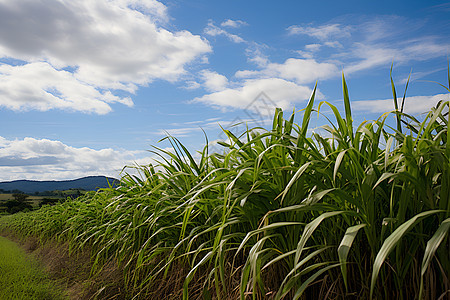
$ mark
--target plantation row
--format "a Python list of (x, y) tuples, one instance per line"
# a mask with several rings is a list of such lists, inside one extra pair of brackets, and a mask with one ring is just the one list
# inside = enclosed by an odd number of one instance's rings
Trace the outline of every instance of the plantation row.
[[(171, 299), (320, 299), (369, 299), (403, 299), (448, 297), (450, 292), (449, 270), (450, 186), (449, 102), (441, 102), (420, 121), (399, 109), (393, 86), (396, 111), (382, 115), (379, 119), (354, 126), (346, 83), (343, 79), (345, 117), (331, 104), (323, 101), (313, 110), (315, 89), (304, 112), (301, 124), (294, 123), (294, 113), (284, 120), (282, 110), (276, 109), (272, 129), (252, 128), (237, 137), (225, 129), (229, 141), (220, 143), (224, 148), (224, 153), (208, 153), (207, 145), (196, 160), (176, 138), (167, 137), (175, 151), (171, 152), (155, 147), (154, 152), (160, 156), (158, 166), (143, 166), (138, 168), (142, 176), (125, 175), (119, 188), (102, 190), (55, 206), (42, 208), (38, 211), (0, 218), (0, 226), (24, 235), (37, 235), (44, 241), (51, 239), (69, 243), (72, 250), (88, 249), (92, 251), (93, 271), (97, 271), (111, 261), (118, 262), (123, 271), (126, 290), (122, 292), (122, 298), (149, 299), (164, 297)], [(323, 128), (327, 133), (323, 135), (308, 132), (311, 115), (325, 106), (332, 110), (335, 120)], [(391, 117), (397, 118), (396, 129), (384, 124)]]

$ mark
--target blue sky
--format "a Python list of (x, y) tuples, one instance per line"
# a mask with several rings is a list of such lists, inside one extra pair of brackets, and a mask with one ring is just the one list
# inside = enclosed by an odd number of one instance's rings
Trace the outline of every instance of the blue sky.
[[(342, 108), (341, 74), (344, 70), (349, 89), (355, 123), (377, 118), (383, 113), (393, 109), (389, 72), (393, 60), (394, 64), (393, 78), (401, 95), (408, 77), (412, 71), (405, 108), (406, 112), (419, 115), (441, 100), (449, 100), (449, 96), (443, 88), (432, 81), (447, 83), (447, 59), (450, 53), (450, 1), (238, 1), (72, 0), (0, 0), (0, 181), (20, 179), (45, 180), (72, 179), (89, 175), (107, 175), (117, 177), (124, 165), (146, 164), (152, 161), (151, 144), (168, 149), (170, 144), (157, 142), (168, 133), (178, 138), (193, 151), (201, 150), (205, 143), (202, 129), (206, 132), (213, 148), (218, 147), (213, 142), (224, 138), (219, 125), (227, 129), (232, 123), (245, 122), (250, 126), (269, 124), (270, 117), (267, 105), (282, 107), (287, 113), (304, 107), (317, 80), (319, 101), (324, 100)], [(324, 120), (312, 120), (312, 128), (320, 127)]]

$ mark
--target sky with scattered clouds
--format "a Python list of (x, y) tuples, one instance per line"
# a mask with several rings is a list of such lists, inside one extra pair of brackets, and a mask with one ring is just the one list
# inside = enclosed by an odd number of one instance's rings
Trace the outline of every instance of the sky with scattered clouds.
[[(42, 180), (73, 179), (89, 175), (104, 175), (119, 177), (123, 167), (150, 163), (154, 157), (149, 151), (153, 145), (167, 149), (171, 145), (158, 141), (168, 134), (175, 136), (194, 152), (202, 149), (205, 144), (204, 130), (211, 142), (226, 138), (220, 130), (236, 123), (267, 127), (274, 107), (282, 107), (288, 115), (295, 108), (299, 117), (317, 81), (318, 86), (317, 101), (327, 101), (342, 109), (342, 71), (346, 76), (355, 122), (374, 119), (393, 108), (389, 71), (393, 61), (393, 78), (401, 96), (410, 75), (405, 111), (419, 116), (441, 100), (450, 100), (448, 92), (433, 81), (445, 84), (447, 80), (447, 63), (450, 53), (450, 2), (429, 0), (369, 1), (276, 1), (134, 0), (0, 0), (0, 181), (21, 179)], [(310, 124), (316, 128), (326, 123), (319, 118)]]

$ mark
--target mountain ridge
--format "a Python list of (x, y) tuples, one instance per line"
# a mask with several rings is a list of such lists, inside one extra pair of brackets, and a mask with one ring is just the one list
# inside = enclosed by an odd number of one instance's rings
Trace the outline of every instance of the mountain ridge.
[(105, 188), (109, 187), (108, 182), (113, 186), (118, 184), (119, 180), (110, 177), (102, 176), (88, 176), (80, 178), (71, 180), (63, 180), (59, 181), (55, 180), (49, 181), (25, 180), (16, 180), (10, 181), (0, 182), (0, 189), (5, 191), (9, 191), (18, 190), (24, 193), (32, 193), (59, 190), (77, 189), (81, 189), (89, 191), (93, 191), (101, 188)]

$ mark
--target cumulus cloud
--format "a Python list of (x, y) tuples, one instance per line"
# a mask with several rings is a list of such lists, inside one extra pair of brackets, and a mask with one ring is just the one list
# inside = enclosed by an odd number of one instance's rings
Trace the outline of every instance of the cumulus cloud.
[(299, 59), (291, 58), (286, 60), (283, 64), (273, 63), (269, 64), (264, 72), (268, 72), (270, 74), (274, 74), (282, 78), (293, 80), (299, 83), (310, 83), (315, 81), (319, 79), (323, 79), (333, 77), (339, 74), (338, 68), (333, 64), (324, 62), (320, 63), (313, 59)]
[(131, 107), (133, 103), (129, 97), (121, 98), (112, 94), (110, 91), (101, 91), (80, 81), (71, 73), (67, 71), (54, 69), (52, 66), (45, 62), (36, 62), (20, 66), (0, 65), (0, 105), (8, 108), (12, 110), (27, 110), (34, 109), (42, 111), (46, 111), (52, 109), (60, 109), (101, 114), (105, 114), (111, 111), (110, 103), (118, 102)]
[[(410, 114), (417, 114), (424, 113), (428, 111), (437, 104), (440, 100), (446, 101), (450, 100), (450, 94), (436, 94), (438, 95), (426, 96), (418, 96), (406, 97), (404, 107), (404, 112)], [(382, 113), (394, 110), (394, 104), (392, 99), (381, 99), (378, 100), (352, 101), (352, 107), (356, 110), (377, 113)]]
[(284, 109), (290, 108), (292, 104), (306, 101), (311, 95), (312, 90), (308, 87), (299, 85), (293, 82), (278, 78), (267, 78), (263, 79), (252, 79), (246, 80), (237, 87), (233, 88), (228, 88), (224, 90), (205, 95), (194, 99), (193, 102), (197, 102), (218, 108), (234, 108), (245, 109), (256, 100), (259, 95), (263, 92), (269, 97), (276, 107), (280, 107)]
[(245, 70), (236, 72), (235, 76), (240, 78), (257, 77), (276, 77), (294, 81), (299, 84), (311, 83), (319, 79), (324, 79), (334, 77), (339, 74), (339, 70), (336, 65), (329, 63), (320, 63), (313, 59), (303, 59), (289, 58), (283, 63), (268, 63), (264, 69), (255, 71)]
[[(413, 61), (420, 61), (439, 57), (449, 49), (449, 44), (432, 36), (413, 39), (398, 39), (399, 35), (404, 32), (396, 28), (400, 19), (395, 17), (393, 22), (384, 22), (384, 17), (371, 18), (356, 20), (350, 25), (336, 23), (315, 26), (311, 25), (303, 26), (295, 25), (288, 28), (289, 33), (293, 35), (306, 35), (317, 39), (317, 43), (307, 44), (302, 51), (296, 51), (302, 58), (289, 58), (280, 63), (271, 62), (267, 56), (261, 51), (262, 47), (251, 48), (248, 41), (247, 54), (250, 62), (256, 63), (257, 68), (237, 71), (234, 77), (234, 81), (228, 81), (228, 86), (220, 85), (216, 90), (208, 89), (211, 93), (195, 99), (194, 101), (221, 108), (245, 108), (259, 92), (265, 92), (272, 98), (279, 102), (279, 106), (286, 107), (300, 100), (287, 96), (278, 91), (268, 92), (272, 87), (278, 87), (286, 92), (301, 89), (311, 91), (305, 85), (314, 83), (315, 81), (336, 78), (340, 75), (343, 65), (346, 75), (382, 66), (389, 66), (394, 58), (396, 64), (404, 64)], [(218, 34), (227, 35), (221, 28), (214, 27)], [(323, 59), (323, 53), (330, 53), (327, 61)], [(305, 99), (309, 98), (309, 93), (299, 93)]]
[(185, 86), (181, 87), (188, 90), (193, 90), (198, 89), (203, 87), (206, 91), (211, 92), (216, 92), (225, 89), (228, 85), (228, 81), (227, 77), (214, 71), (204, 69), (197, 73), (197, 80), (190, 80), (186, 81)]
[(238, 28), (242, 26), (248, 25), (247, 23), (241, 20), (234, 20), (228, 19), (220, 24), (222, 25), (220, 26), (225, 27)]
[(203, 85), (207, 90), (211, 92), (215, 92), (223, 90), (227, 87), (228, 83), (228, 79), (225, 76), (218, 73), (214, 71), (206, 70), (200, 71), (200, 75), (203, 81)]
[[(211, 93), (193, 99), (190, 103), (202, 103), (220, 109), (241, 109), (258, 110), (257, 104), (252, 104), (262, 93), (269, 98), (271, 107), (265, 110), (272, 115), (274, 107), (280, 107), (284, 109), (289, 109), (297, 103), (308, 100), (312, 92), (311, 87), (304, 85), (312, 83), (319, 79), (325, 79), (339, 75), (339, 70), (333, 63), (320, 63), (312, 59), (303, 59), (289, 58), (283, 63), (271, 63), (267, 60), (262, 64), (260, 70), (243, 70), (235, 73), (235, 77), (236, 81), (230, 81), (224, 76), (213, 71), (205, 70), (200, 73), (202, 78), (205, 89)], [(318, 91), (317, 98), (323, 98), (322, 94)]]
[(120, 172), (125, 165), (133, 165), (134, 162), (145, 163), (150, 163), (152, 159), (145, 151), (138, 151), (116, 150), (110, 148), (97, 150), (85, 147), (78, 148), (67, 145), (59, 141), (44, 139), (37, 139), (28, 137), (20, 140), (9, 140), (0, 136), (0, 181), (4, 181), (22, 179), (38, 180), (69, 179), (91, 175), (102, 175), (118, 177)]
[(169, 19), (167, 12), (167, 7), (162, 3), (155, 0), (148, 0), (144, 1), (140, 0), (114, 0), (118, 5), (122, 7), (127, 7), (137, 11), (140, 11), (145, 14), (152, 16), (152, 20), (158, 21), (162, 23), (167, 23)]
[[(211, 47), (207, 41), (187, 31), (171, 32), (160, 26), (168, 20), (165, 6), (158, 1), (118, 0), (81, 1), (58, 0), (41, 1), (27, 0), (19, 1), (5, 0), (0, 2), (0, 56), (2, 66), (18, 67), (11, 63), (10, 59), (22, 61), (21, 65), (27, 65), (36, 72), (50, 72), (48, 68), (53, 67), (52, 76), (61, 77), (55, 90), (70, 89), (63, 86), (69, 81), (76, 84), (84, 90), (93, 89), (103, 97), (94, 96), (84, 100), (94, 102), (93, 107), (97, 107), (99, 100), (105, 103), (120, 102), (130, 105), (130, 99), (116, 99), (111, 102), (113, 90), (122, 90), (133, 93), (138, 86), (145, 85), (156, 79), (172, 81), (178, 80), (184, 73), (187, 64), (211, 51)], [(27, 90), (18, 74), (22, 70), (2, 72), (2, 77), (21, 89)], [(24, 98), (20, 101), (34, 102), (44, 94), (44, 101), (49, 103), (45, 89), (36, 86), (28, 98)], [(6, 107), (22, 107), (17, 99), (8, 94), (3, 101), (10, 103)], [(64, 99), (77, 98), (77, 93), (64, 95)], [(61, 70), (70, 71), (72, 79), (67, 80), (70, 76)], [(28, 108), (35, 108), (32, 103)], [(111, 98), (106, 101), (105, 96)]]

